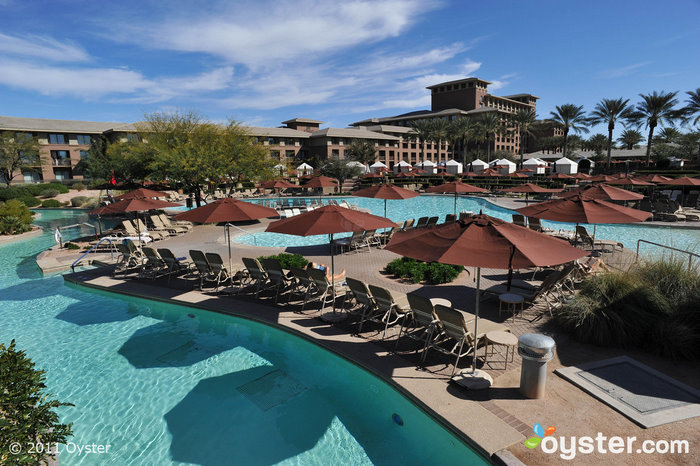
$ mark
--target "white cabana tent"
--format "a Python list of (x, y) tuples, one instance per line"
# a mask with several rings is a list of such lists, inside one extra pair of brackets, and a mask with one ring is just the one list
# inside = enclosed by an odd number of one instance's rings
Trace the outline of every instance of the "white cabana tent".
[(445, 164), (446, 172), (449, 174), (454, 175), (463, 173), (463, 164), (454, 160), (455, 159), (450, 159), (452, 160), (448, 160)]
[(296, 168), (298, 176), (308, 176), (313, 174), (313, 167), (310, 165), (304, 162)]
[(274, 166), (274, 170), (280, 175), (285, 175), (287, 171), (287, 167), (285, 165), (281, 164), (278, 164)]
[(682, 168), (684, 165), (684, 159), (675, 157), (670, 157), (669, 160), (669, 167), (676, 168)]
[(358, 161), (351, 161), (346, 164), (349, 167), (359, 167), (360, 171), (362, 175), (369, 173), (370, 169), (368, 166)]
[(578, 164), (575, 162), (565, 157), (563, 157), (555, 161), (553, 168), (553, 173), (560, 173), (569, 175), (577, 173), (578, 169)]
[(545, 174), (547, 164), (544, 160), (537, 158), (531, 158), (523, 162), (523, 169), (530, 169), (535, 171), (533, 173), (538, 175)]
[(403, 160), (402, 160), (393, 166), (393, 171), (395, 175), (399, 173), (400, 172), (405, 173), (409, 172), (412, 167), (411, 165)]
[(479, 159), (476, 159), (468, 164), (467, 165), (467, 170), (472, 172), (476, 172), (477, 173), (484, 170), (488, 168), (489, 165), (485, 162)]
[(490, 167), (496, 169), (499, 173), (503, 175), (507, 175), (515, 172), (516, 168), (516, 164), (504, 158), (505, 159), (497, 159), (493, 161), (489, 164)]
[(437, 169), (437, 165), (431, 161), (430, 160), (426, 160), (418, 163), (414, 166), (426, 172), (424, 174), (433, 175), (436, 173)]
[(371, 173), (381, 173), (385, 171), (388, 167), (384, 163), (377, 161), (369, 167)]

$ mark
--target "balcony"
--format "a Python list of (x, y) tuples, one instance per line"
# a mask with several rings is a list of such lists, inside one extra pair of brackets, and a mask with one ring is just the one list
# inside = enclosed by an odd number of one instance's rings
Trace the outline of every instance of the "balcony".
[(63, 158), (59, 159), (52, 159), (52, 163), (54, 167), (69, 167), (71, 166), (71, 162), (70, 158)]

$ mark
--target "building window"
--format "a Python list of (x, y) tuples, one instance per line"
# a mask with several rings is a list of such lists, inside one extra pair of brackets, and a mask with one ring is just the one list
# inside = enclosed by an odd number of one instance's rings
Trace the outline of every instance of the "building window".
[(64, 134), (49, 134), (49, 143), (52, 144), (63, 144), (67, 143), (65, 141), (66, 139)]
[(279, 160), (280, 158), (280, 151), (274, 150), (269, 152), (272, 159)]
[(80, 150), (80, 158), (84, 160), (88, 159), (89, 157), (89, 151), (85, 150)]
[(70, 155), (69, 151), (63, 150), (51, 150), (51, 157), (53, 162), (53, 166), (70, 166)]
[(90, 145), (91, 141), (91, 137), (88, 135), (77, 135), (77, 143), (80, 145)]
[(332, 149), (332, 151), (331, 155), (334, 157), (339, 157), (339, 150), (337, 149)]
[(126, 136), (128, 142), (133, 143), (139, 142), (139, 138), (137, 134), (135, 133), (127, 133)]
[(286, 150), (285, 153), (285, 158), (288, 159), (293, 159), (295, 155), (295, 151), (293, 150)]
[(71, 169), (67, 168), (58, 168), (60, 169), (55, 169), (55, 178), (58, 180), (67, 180), (72, 179)]
[(43, 177), (42, 178), (42, 173), (35, 171), (24, 171), (23, 174), (24, 182), (27, 183), (38, 182), (42, 181)]

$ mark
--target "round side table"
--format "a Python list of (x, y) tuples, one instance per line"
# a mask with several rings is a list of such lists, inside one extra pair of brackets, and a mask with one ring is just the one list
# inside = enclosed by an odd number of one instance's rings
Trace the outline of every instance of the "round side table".
[(524, 310), (524, 296), (513, 293), (506, 293), (499, 295), (499, 318), (503, 308), (503, 304), (506, 303), (506, 309), (512, 313), (513, 322), (515, 321), (515, 317), (518, 311), (518, 306), (519, 304), (521, 316)]
[[(494, 345), (506, 347), (505, 360), (505, 365), (504, 370), (507, 369), (507, 365), (509, 360), (509, 352), (510, 354), (510, 362), (514, 361), (514, 357), (518, 343), (518, 339), (513, 333), (502, 331), (491, 331), (486, 333), (485, 352), (485, 361), (487, 360), (488, 352), (488, 347)], [(495, 351), (492, 347), (492, 351), (495, 352)]]

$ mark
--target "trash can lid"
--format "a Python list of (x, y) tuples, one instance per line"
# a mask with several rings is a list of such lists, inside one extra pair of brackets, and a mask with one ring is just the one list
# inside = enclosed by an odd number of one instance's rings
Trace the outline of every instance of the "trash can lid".
[(520, 355), (529, 359), (542, 360), (550, 360), (553, 356), (555, 342), (552, 338), (541, 334), (524, 334), (519, 337), (518, 342), (518, 352)]

